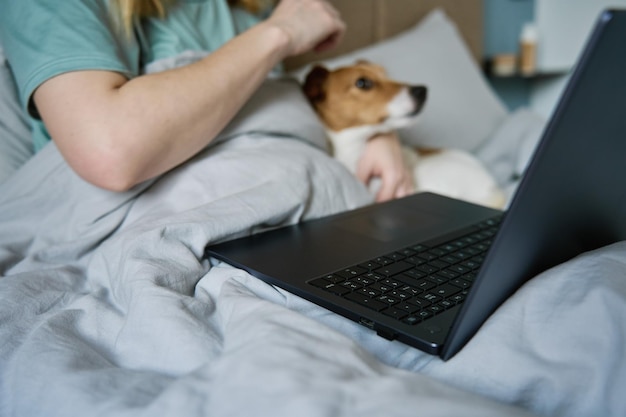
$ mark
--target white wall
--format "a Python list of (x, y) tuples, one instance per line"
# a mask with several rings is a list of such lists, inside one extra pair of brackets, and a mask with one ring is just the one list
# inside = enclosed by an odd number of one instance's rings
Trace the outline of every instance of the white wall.
[(534, 18), (539, 37), (537, 55), (538, 72), (548, 76), (538, 78), (532, 85), (529, 106), (546, 117), (550, 116), (567, 82), (570, 71), (573, 67), (592, 29), (602, 10), (609, 8), (626, 8), (626, 0), (535, 0)]
[(573, 66), (593, 27), (602, 10), (612, 7), (619, 8), (626, 8), (626, 0), (535, 0), (535, 21), (539, 35), (538, 56), (538, 66), (540, 71), (548, 73), (561, 72), (566, 72)]

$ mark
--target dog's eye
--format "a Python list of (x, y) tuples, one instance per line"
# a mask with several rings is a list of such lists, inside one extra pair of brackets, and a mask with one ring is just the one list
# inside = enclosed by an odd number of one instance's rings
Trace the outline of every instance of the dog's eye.
[(361, 77), (356, 80), (355, 85), (358, 88), (364, 90), (370, 90), (373, 86), (373, 82), (370, 78)]

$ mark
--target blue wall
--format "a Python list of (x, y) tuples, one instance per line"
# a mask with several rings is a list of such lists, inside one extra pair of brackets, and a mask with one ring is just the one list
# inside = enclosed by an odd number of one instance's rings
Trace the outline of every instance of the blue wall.
[[(533, 20), (534, 14), (534, 0), (484, 0), (484, 53), (487, 60), (495, 55), (505, 53), (519, 53), (519, 37), (523, 24)], [(491, 77), (489, 80), (492, 86), (502, 99), (510, 110), (529, 105), (531, 81), (520, 77)]]
[(485, 25), (484, 36), (484, 49), (486, 58), (497, 54), (506, 53), (514, 53), (518, 52), (519, 35), (523, 24), (534, 20), (534, 0), (484, 0), (484, 21)]

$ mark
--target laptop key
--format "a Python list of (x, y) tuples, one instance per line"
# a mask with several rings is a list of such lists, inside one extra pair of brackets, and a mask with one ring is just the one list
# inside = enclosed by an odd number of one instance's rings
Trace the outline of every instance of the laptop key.
[(344, 298), (376, 311), (381, 311), (389, 306), (388, 304), (378, 301), (365, 295), (361, 294), (357, 292), (353, 292), (345, 295)]
[(410, 325), (414, 325), (419, 323), (423, 320), (419, 317), (415, 316), (410, 316), (405, 318), (401, 321), (403, 322)]
[(390, 286), (382, 284), (383, 283), (378, 282), (369, 286), (368, 288), (371, 288), (383, 293), (393, 290), (394, 288)]
[(412, 314), (422, 309), (414, 304), (410, 304), (406, 302), (401, 303), (394, 306), (395, 308), (403, 311), (409, 314)]
[(461, 263), (461, 265), (466, 267), (470, 269), (471, 270), (478, 269), (480, 266), (482, 264), (472, 259), (471, 259)]
[(437, 285), (431, 281), (424, 279), (423, 279), (418, 281), (413, 285), (420, 289), (424, 291), (427, 291), (435, 287)]
[(345, 269), (337, 272), (336, 274), (344, 278), (349, 279), (363, 274), (369, 271), (365, 270), (367, 269), (357, 266), (356, 266), (349, 268), (345, 268)]
[(368, 261), (361, 264), (359, 264), (359, 266), (368, 270), (373, 270), (378, 268), (382, 265), (378, 263), (373, 261)]
[(426, 278), (427, 280), (431, 281), (437, 285), (443, 284), (444, 283), (448, 281), (449, 280), (445, 277), (437, 274), (435, 275), (431, 275)]
[(385, 303), (389, 305), (398, 304), (396, 303), (400, 302), (400, 299), (392, 296), (385, 295), (381, 295), (381, 296), (376, 298), (376, 300), (381, 301), (379, 302)]
[(465, 295), (461, 294), (457, 294), (449, 298), (449, 300), (458, 304), (463, 302), (465, 299)]
[(406, 260), (404, 261), (409, 262), (414, 265), (420, 265), (426, 263), (427, 261), (423, 259), (416, 256), (410, 256), (404, 259)]
[(419, 279), (423, 278), (427, 276), (427, 273), (420, 271), (419, 271), (415, 269), (411, 269), (404, 272), (404, 275), (406, 275), (414, 279)]
[(356, 290), (363, 287), (364, 286), (360, 284), (352, 281), (346, 281), (338, 285), (340, 285), (344, 287), (351, 291)]
[(432, 293), (443, 298), (446, 298), (456, 294), (460, 292), (461, 290), (462, 289), (453, 285), (445, 284), (439, 287), (438, 287), (433, 290), (431, 290)]
[(447, 255), (440, 258), (440, 260), (441, 260), (448, 263), (449, 264), (454, 264), (459, 262), (460, 260), (456, 257), (452, 255)]
[(437, 256), (429, 252), (425, 252), (418, 255), (418, 258), (420, 258), (427, 262), (433, 260), (437, 258)]
[(423, 294), (417, 297), (427, 301), (428, 301), (432, 303), (437, 302), (441, 300), (441, 297), (437, 295), (430, 292), (429, 293)]
[(363, 275), (363, 277), (370, 279), (371, 279), (374, 281), (379, 281), (385, 278), (384, 276), (371, 272), (369, 272)]
[(410, 285), (405, 285), (400, 288), (401, 291), (409, 294), (413, 296), (418, 295), (423, 292), (423, 291)]
[(326, 286), (332, 282), (330, 282), (323, 278), (319, 278), (309, 281), (309, 283), (317, 287), (322, 288), (326, 287)]
[(393, 263), (382, 267), (375, 270), (375, 272), (385, 276), (390, 277), (411, 269), (415, 266), (410, 263), (402, 261), (398, 261), (400, 262)]
[(388, 278), (381, 281), (380, 282), (381, 284), (386, 285), (395, 289), (396, 288), (400, 288), (402, 285), (402, 283), (395, 280), (396, 279), (390, 279)]
[(407, 257), (400, 252), (395, 252), (393, 253), (388, 254), (385, 256), (395, 261), (399, 261)]
[(349, 289), (339, 284), (329, 282), (321, 278), (308, 282), (317, 287), (325, 290), (334, 294), (341, 296), (351, 291)]
[(445, 310), (444, 308), (437, 304), (433, 304), (426, 309), (426, 311), (429, 311), (434, 315), (438, 314)]
[(436, 275), (441, 277), (446, 280), (450, 280), (458, 277), (458, 274), (447, 270), (445, 270), (437, 273)]
[(395, 318), (399, 320), (409, 315), (405, 312), (401, 310), (392, 307), (383, 311), (383, 314)]
[(454, 265), (447, 269), (445, 270), (453, 273), (462, 274), (469, 272), (470, 272), (470, 269), (458, 264), (456, 265)]
[(363, 276), (359, 276), (355, 278), (354, 277), (353, 281), (359, 284), (366, 286), (371, 284), (375, 282), (375, 279), (369, 277)]
[(416, 254), (417, 252), (412, 249), (408, 248), (406, 248), (398, 251), (406, 257), (410, 257)]
[(476, 277), (477, 273), (475, 272), (470, 272), (470, 273), (463, 275), (461, 278), (466, 281), (469, 281), (470, 283), (474, 281)]
[(426, 308), (427, 307), (431, 305), (431, 303), (429, 301), (422, 299), (415, 297), (417, 298), (413, 298), (407, 301), (407, 303), (414, 305), (420, 309)]
[(451, 265), (449, 264), (451, 263), (441, 260), (442, 259), (439, 259), (429, 262), (429, 266), (430, 265), (439, 269), (443, 269)]
[(406, 275), (399, 275), (393, 278), (397, 280), (403, 284), (407, 284), (413, 287), (415, 287), (419, 280)]
[(452, 255), (460, 260), (464, 260), (470, 258), (473, 254), (470, 253), (463, 250), (459, 250), (461, 251), (454, 252)]
[(450, 284), (452, 284), (461, 288), (469, 288), (471, 285), (471, 283), (463, 279), (458, 278), (451, 281), (450, 280)]
[(421, 252), (426, 250), (430, 248), (429, 247), (425, 245), (421, 244), (419, 244), (411, 247), (411, 249), (417, 252)]
[(423, 310), (417, 313), (416, 312), (416, 316), (422, 318), (420, 319), (424, 320), (433, 316), (433, 313), (429, 311), (425, 310)]
[(398, 298), (400, 300), (405, 300), (411, 297), (412, 297), (412, 295), (399, 290), (393, 290), (386, 294), (388, 295), (386, 296)]
[(381, 293), (380, 292), (370, 288), (365, 287), (367, 288), (362, 288), (356, 291), (371, 298), (376, 297), (381, 295)]
[(431, 274), (439, 270), (440, 269), (430, 264), (427, 264), (419, 266), (418, 265), (417, 269), (427, 274)]
[(446, 253), (452, 252), (457, 250), (458, 249), (456, 246), (449, 244), (444, 244), (440, 246), (439, 245), (438, 249)]
[(340, 276), (336, 274), (329, 274), (322, 277), (322, 278), (330, 282), (337, 283), (344, 281), (345, 279)]
[(374, 258), (372, 261), (382, 265), (387, 265), (393, 263), (393, 260), (390, 259), (383, 256), (379, 256), (381, 257)]

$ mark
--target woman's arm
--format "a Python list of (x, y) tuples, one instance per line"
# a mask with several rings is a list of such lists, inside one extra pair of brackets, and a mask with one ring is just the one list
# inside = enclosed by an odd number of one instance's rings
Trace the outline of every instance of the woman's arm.
[(52, 138), (71, 167), (86, 180), (100, 187), (118, 191), (129, 189), (136, 184), (165, 172), (193, 156), (207, 145), (231, 119), (264, 80), (271, 69), (287, 56), (298, 54), (317, 47), (332, 47), (344, 31), (344, 25), (336, 11), (324, 0), (282, 0), (270, 18), (235, 38), (202, 60), (187, 66), (159, 73), (141, 76), (128, 81), (122, 74), (104, 71), (79, 71), (62, 74), (45, 82), (35, 91), (34, 102)]

